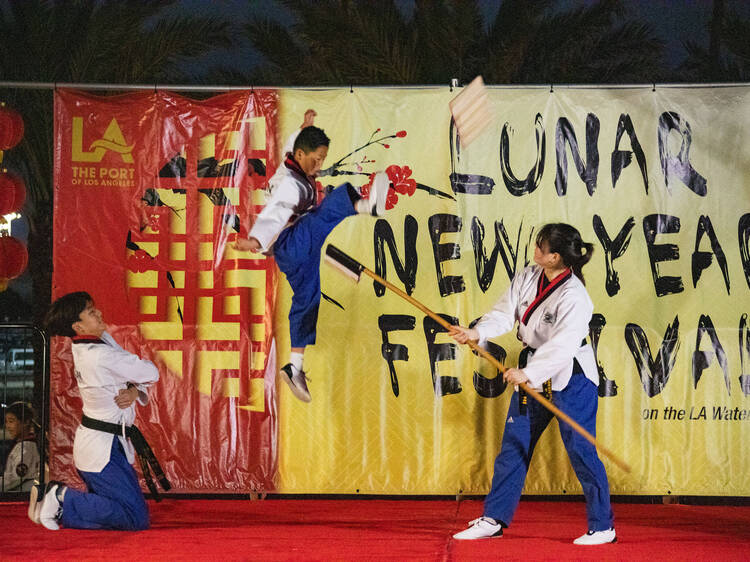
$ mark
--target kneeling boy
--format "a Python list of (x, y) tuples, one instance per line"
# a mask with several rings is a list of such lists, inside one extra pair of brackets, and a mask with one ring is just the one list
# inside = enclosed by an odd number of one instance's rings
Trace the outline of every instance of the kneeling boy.
[[(144, 360), (120, 347), (106, 330), (106, 326), (90, 295), (84, 292), (68, 293), (53, 303), (46, 319), (47, 330), (52, 334), (71, 337), (76, 380), (83, 403), (83, 420), (76, 432), (73, 449), (74, 463), (87, 487), (88, 493), (72, 489), (59, 482), (49, 482), (43, 492), (38, 485), (32, 489), (28, 517), (49, 529), (57, 530), (61, 523), (65, 528), (95, 529), (141, 530), (149, 527), (148, 509), (133, 466), (134, 450), (129, 438), (135, 418), (135, 401), (144, 406), (148, 401), (147, 387), (159, 380), (159, 371), (151, 361)], [(109, 431), (121, 428), (117, 436)]]

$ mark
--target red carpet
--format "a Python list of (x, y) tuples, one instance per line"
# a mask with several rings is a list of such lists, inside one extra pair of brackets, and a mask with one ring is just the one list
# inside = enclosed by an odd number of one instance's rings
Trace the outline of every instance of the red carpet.
[(159, 504), (150, 501), (152, 530), (138, 533), (66, 530), (53, 532), (32, 524), (26, 517), (25, 503), (0, 503), (0, 560), (362, 560), (381, 559), (404, 560), (480, 560), (484, 559), (541, 560), (750, 560), (750, 507), (631, 504), (614, 504), (619, 543), (596, 547), (576, 547), (570, 542), (586, 530), (583, 502), (522, 501), (514, 522), (503, 538), (474, 541), (455, 541), (450, 536), (481, 513), (481, 501), (418, 500), (332, 499), (269, 499), (262, 501), (236, 500), (165, 500)]

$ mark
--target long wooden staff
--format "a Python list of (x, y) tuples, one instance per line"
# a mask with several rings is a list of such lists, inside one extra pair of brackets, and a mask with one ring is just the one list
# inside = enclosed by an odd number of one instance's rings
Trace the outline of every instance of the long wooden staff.
[[(369, 269), (333, 245), (327, 244), (325, 260), (346, 275), (358, 283), (363, 273), (397, 294), (419, 309), (449, 331), (451, 324), (406, 293)], [(602, 444), (584, 428), (542, 395), (525, 383), (519, 384), (527, 394), (531, 396), (561, 420), (568, 424), (623, 470), (627, 472), (631, 471), (630, 466)], [(492, 355), (473, 341), (469, 340), (467, 345), (495, 366), (501, 374), (507, 369)]]

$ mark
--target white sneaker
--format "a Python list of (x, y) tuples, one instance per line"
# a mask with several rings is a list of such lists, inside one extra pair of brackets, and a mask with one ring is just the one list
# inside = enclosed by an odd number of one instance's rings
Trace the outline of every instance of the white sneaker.
[(287, 384), (295, 397), (302, 401), (307, 403), (311, 402), (311, 396), (306, 383), (307, 378), (304, 371), (298, 369), (290, 363), (287, 363), (280, 371), (281, 377)]
[(381, 171), (376, 173), (371, 186), (369, 195), (370, 209), (372, 216), (381, 216), (384, 214), (388, 191), (390, 184), (389, 176), (384, 172)]
[(46, 528), (52, 530), (59, 530), (59, 522), (62, 516), (62, 498), (58, 495), (58, 491), (62, 492), (66, 486), (55, 482), (49, 482), (47, 486), (45, 495), (39, 511), (39, 518), (42, 525)]
[(485, 538), (501, 538), (503, 533), (502, 526), (491, 519), (484, 516), (469, 522), (469, 528), (453, 535), (453, 538), (461, 540), (469, 540)]
[(598, 545), (612, 543), (617, 541), (615, 529), (611, 527), (610, 529), (599, 531), (589, 531), (584, 535), (574, 540), (572, 544), (581, 545)]
[(42, 502), (42, 500), (44, 493), (39, 483), (35, 483), (32, 487), (30, 493), (30, 500), (27, 513), (29, 518), (33, 523), (40, 524), (40, 513)]

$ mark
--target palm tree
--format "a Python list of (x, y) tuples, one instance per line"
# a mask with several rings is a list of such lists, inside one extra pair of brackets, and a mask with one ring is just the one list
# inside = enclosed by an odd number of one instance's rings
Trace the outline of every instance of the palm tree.
[[(202, 16), (164, 16), (175, 0), (137, 1), (107, 0), (8, 0), (0, 9), (0, 34), (3, 38), (3, 48), (0, 52), (0, 76), (7, 81), (38, 82), (90, 82), (123, 84), (134, 83), (166, 83), (189, 78), (186, 62), (213, 47), (230, 45), (228, 24), (214, 17)], [(39, 323), (50, 300), (51, 291), (52, 177), (53, 127), (52, 92), (48, 90), (11, 89), (0, 92), (1, 97), (22, 114), (25, 122), (25, 137), (20, 145), (6, 154), (5, 163), (19, 171), (25, 178), (29, 195), (25, 213), (30, 225), (29, 250), (34, 299), (34, 318)]]
[(253, 45), (267, 59), (255, 78), (273, 84), (285, 85), (400, 84), (441, 84), (453, 77), (465, 82), (482, 73), (487, 83), (570, 83), (651, 81), (661, 73), (661, 43), (650, 26), (629, 16), (621, 0), (601, 0), (590, 6), (557, 12), (553, 0), (503, 0), (491, 24), (486, 27), (477, 0), (417, 0), (411, 17), (392, 0), (373, 2), (363, 0), (280, 0), (295, 18), (290, 26), (269, 18), (251, 21), (245, 28)]
[(521, 0), (504, 0), (487, 33), (487, 64), (483, 67), (486, 81), (504, 83), (594, 83), (598, 84), (615, 83), (652, 82), (664, 73), (661, 54), (663, 45), (650, 25), (630, 16), (622, 0), (601, 0), (593, 4), (564, 11), (554, 11), (554, 3), (547, 0), (536, 2), (525, 2)]
[(385, 0), (378, 2), (365, 2), (338, 0), (289, 0), (282, 2), (295, 16), (296, 21), (289, 26), (269, 18), (249, 21), (246, 29), (254, 46), (267, 61), (259, 70), (256, 78), (262, 82), (277, 85), (339, 85), (347, 83), (372, 84), (392, 82), (402, 84), (413, 83), (419, 79), (416, 62), (417, 44), (404, 14), (398, 10), (393, 0)]
[(686, 81), (743, 82), (750, 78), (750, 19), (741, 15), (735, 10), (727, 12), (724, 0), (714, 0), (712, 17), (708, 24), (709, 28), (709, 46), (704, 46), (695, 41), (685, 41), (684, 46), (688, 54), (679, 71), (679, 77)]

